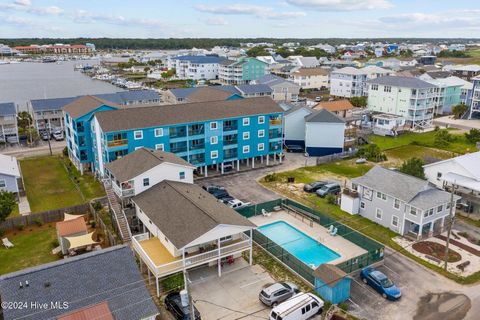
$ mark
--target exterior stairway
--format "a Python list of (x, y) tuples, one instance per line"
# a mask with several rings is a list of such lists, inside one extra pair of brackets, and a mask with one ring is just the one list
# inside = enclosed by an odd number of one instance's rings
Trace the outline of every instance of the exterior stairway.
[(131, 234), (129, 225), (125, 215), (118, 201), (110, 183), (108, 182), (104, 182), (104, 186), (107, 196), (110, 208), (117, 223), (118, 228), (120, 232), (120, 236), (122, 237), (123, 242), (130, 245), (131, 243)]

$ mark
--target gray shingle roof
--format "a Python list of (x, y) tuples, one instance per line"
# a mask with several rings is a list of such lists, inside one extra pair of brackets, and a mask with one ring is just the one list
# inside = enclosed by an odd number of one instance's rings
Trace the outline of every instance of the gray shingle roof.
[(265, 93), (272, 93), (272, 89), (268, 86), (264, 84), (246, 84), (244, 85), (237, 85), (238, 91), (239, 89), (242, 94), (246, 94)]
[(223, 204), (217, 201), (217, 199), (197, 185), (187, 183), (168, 181), (164, 181), (134, 197), (133, 200), (145, 214), (161, 231), (174, 245), (178, 249), (182, 248), (219, 225), (230, 225), (241, 226), (249, 228), (255, 227), (255, 225), (234, 210)]
[(278, 106), (270, 97), (257, 97), (259, 98), (240, 99), (225, 101), (218, 101), (191, 103), (157, 106), (147, 106), (140, 108), (135, 108), (97, 112), (95, 115), (99, 122), (103, 132), (109, 132), (161, 126), (184, 123), (199, 122), (220, 119), (224, 119), (273, 113), (280, 113), (284, 110)]
[(367, 81), (367, 83), (374, 84), (385, 85), (397, 87), (417, 89), (422, 89), (433, 88), (436, 86), (425, 81), (413, 77), (391, 76), (384, 76), (378, 78)]
[(320, 109), (319, 111), (311, 113), (311, 114), (306, 116), (305, 119), (306, 122), (312, 122), (333, 123), (345, 123), (345, 120), (339, 117), (326, 109)]
[(72, 102), (77, 99), (79, 98), (77, 97), (70, 97), (66, 98), (61, 98), (41, 99), (31, 100), (31, 105), (33, 110), (36, 111), (41, 111), (60, 110), (66, 105)]
[[(126, 246), (117, 246), (82, 255), (0, 276), (0, 294), (3, 302), (34, 302), (50, 304), (52, 302), (69, 302), (68, 310), (52, 309), (45, 311), (37, 309), (4, 309), (4, 319), (8, 320), (21, 318), (25, 320), (42, 319), (51, 319), (69, 312), (106, 301), (116, 320), (126, 320), (139, 319), (158, 314), (158, 310), (153, 302), (141, 276), (131, 249)], [(29, 281), (29, 286), (25, 287), (25, 281)], [(23, 288), (19, 288), (19, 282), (23, 283)]]
[(415, 207), (423, 210), (428, 209), (449, 201), (450, 196), (448, 192), (435, 188), (427, 181), (396, 171), (387, 169), (380, 166), (375, 166), (364, 175), (364, 176), (352, 179), (352, 183), (364, 186), (381, 192), (410, 204)]
[(5, 116), (16, 115), (16, 108), (14, 103), (10, 102), (8, 103), (0, 103), (0, 116)]
[(123, 182), (130, 180), (139, 175), (165, 162), (189, 167), (193, 167), (188, 162), (177, 156), (175, 154), (163, 151), (144, 148), (140, 148), (133, 152), (126, 155), (121, 158), (107, 164), (105, 166), (114, 176), (118, 181)]

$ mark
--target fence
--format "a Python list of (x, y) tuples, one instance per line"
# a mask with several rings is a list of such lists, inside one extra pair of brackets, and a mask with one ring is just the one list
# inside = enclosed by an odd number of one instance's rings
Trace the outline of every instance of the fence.
[(338, 153), (324, 156), (316, 158), (316, 164), (318, 165), (327, 163), (332, 162), (346, 158), (355, 156), (357, 152), (356, 148), (351, 150)]
[(29, 215), (7, 218), (4, 222), (0, 224), (0, 229), (8, 230), (12, 230), (16, 227), (21, 225), (26, 226), (32, 225), (38, 223), (36, 222), (48, 223), (60, 221), (63, 221), (64, 217), (64, 213), (84, 213), (89, 210), (89, 204), (81, 204), (77, 205), (53, 210), (36, 213), (29, 214)]
[[(106, 197), (102, 197), (104, 198), (98, 198), (91, 201), (89, 205), (90, 212), (91, 212), (95, 220), (103, 231), (106, 237), (107, 243), (109, 246), (113, 246), (117, 244), (118, 243), (117, 238), (114, 234), (115, 233), (112, 232), (116, 230), (111, 230), (103, 220), (100, 214), (94, 209), (92, 204), (96, 202), (97, 202), (101, 203), (103, 207), (107, 207), (108, 205), (108, 201)], [(108, 210), (109, 214), (111, 213)]]
[(268, 212), (274, 211), (274, 207), (280, 206), (282, 204), (282, 200), (281, 199), (277, 199), (272, 201), (271, 201), (253, 205), (245, 207), (238, 209), (237, 210), (240, 214), (247, 218), (249, 218), (262, 213), (262, 209), (264, 209)]

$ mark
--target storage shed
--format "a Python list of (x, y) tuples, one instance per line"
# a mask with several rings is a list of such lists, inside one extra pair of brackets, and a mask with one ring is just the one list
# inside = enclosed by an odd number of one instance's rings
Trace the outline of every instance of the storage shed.
[(314, 271), (315, 279), (315, 289), (318, 294), (326, 300), (332, 303), (337, 304), (345, 301), (349, 299), (350, 294), (351, 278), (343, 271), (334, 265), (330, 264), (322, 264)]

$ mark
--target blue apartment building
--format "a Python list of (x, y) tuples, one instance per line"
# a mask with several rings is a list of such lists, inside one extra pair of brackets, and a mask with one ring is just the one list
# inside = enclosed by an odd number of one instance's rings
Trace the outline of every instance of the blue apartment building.
[[(258, 98), (227, 100), (169, 105), (122, 108), (97, 99), (96, 102), (88, 101), (89, 107), (76, 107), (85, 111), (75, 113), (83, 115), (73, 118), (65, 108), (65, 119), (72, 122), (70, 137), (86, 142), (81, 146), (67, 138), (67, 144), (72, 162), (83, 172), (88, 169), (100, 176), (104, 176), (104, 165), (141, 147), (145, 147), (174, 153), (197, 167), (197, 173), (207, 176), (210, 169), (223, 173), (228, 170), (239, 170), (241, 163), (253, 167), (257, 164), (274, 160), (276, 155), (282, 152), (283, 138), (283, 109), (267, 96)], [(78, 132), (78, 128), (83, 128), (83, 132)], [(72, 104), (69, 109), (74, 109)]]

